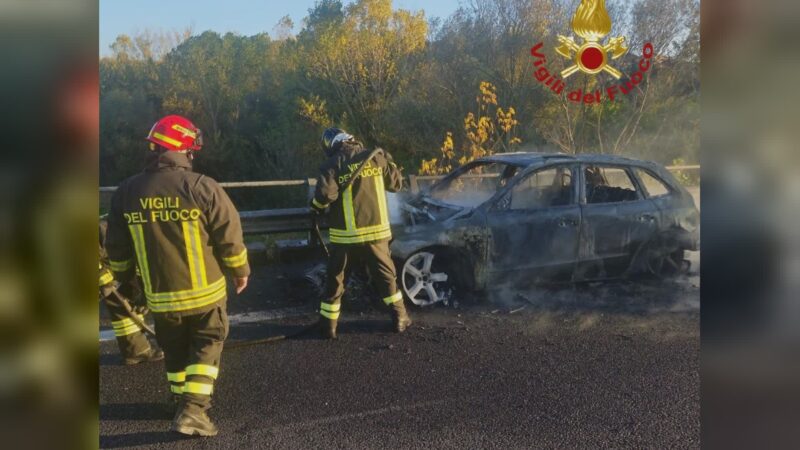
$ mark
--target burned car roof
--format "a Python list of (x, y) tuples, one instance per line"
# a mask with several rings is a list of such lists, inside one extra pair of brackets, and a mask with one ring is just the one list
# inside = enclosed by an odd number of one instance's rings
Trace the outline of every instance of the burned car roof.
[(658, 174), (666, 181), (670, 184), (674, 185), (665, 168), (661, 165), (654, 162), (614, 155), (602, 154), (576, 154), (556, 153), (534, 152), (515, 152), (513, 153), (502, 153), (476, 159), (471, 163), (489, 162), (493, 162), (524, 167), (536, 166), (559, 161), (565, 162), (572, 161), (591, 164), (603, 164), (636, 166), (649, 169)]
[(554, 160), (576, 161), (587, 163), (610, 164), (629, 164), (645, 166), (658, 166), (656, 164), (646, 161), (613, 155), (601, 154), (577, 154), (530, 152), (516, 152), (512, 153), (502, 153), (477, 159), (474, 161), (496, 162), (521, 166), (528, 166)]
[(568, 160), (575, 159), (573, 155), (558, 153), (523, 152), (516, 152), (514, 153), (502, 153), (477, 159), (474, 161), (491, 162), (495, 162), (515, 165), (523, 167), (542, 162), (546, 160), (555, 159), (566, 159)]

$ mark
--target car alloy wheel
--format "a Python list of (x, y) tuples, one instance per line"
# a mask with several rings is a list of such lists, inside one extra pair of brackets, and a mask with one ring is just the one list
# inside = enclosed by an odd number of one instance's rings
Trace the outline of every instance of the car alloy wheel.
[(449, 303), (452, 292), (452, 286), (449, 281), (450, 277), (444, 270), (438, 270), (440, 257), (431, 252), (423, 251), (410, 256), (403, 264), (401, 277), (403, 290), (409, 300), (417, 306), (427, 306), (439, 302)]

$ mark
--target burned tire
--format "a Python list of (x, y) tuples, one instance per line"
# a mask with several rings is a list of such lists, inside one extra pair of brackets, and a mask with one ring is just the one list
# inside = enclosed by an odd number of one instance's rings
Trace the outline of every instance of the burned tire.
[(647, 274), (660, 278), (665, 278), (682, 274), (688, 272), (688, 261), (684, 261), (684, 250), (666, 250), (662, 247), (652, 245), (647, 247), (644, 256), (644, 266)]
[(402, 267), (400, 271), (400, 284), (406, 298), (417, 306), (428, 306), (440, 302), (447, 304), (452, 300), (457, 285), (452, 262), (444, 253), (428, 250), (424, 250), (414, 254), (402, 262)]

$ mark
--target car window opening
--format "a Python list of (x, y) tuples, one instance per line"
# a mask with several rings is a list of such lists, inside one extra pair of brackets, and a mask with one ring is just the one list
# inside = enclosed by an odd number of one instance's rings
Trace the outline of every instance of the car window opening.
[(636, 168), (636, 172), (650, 198), (668, 195), (671, 191), (664, 181), (661, 180), (647, 171), (642, 169)]
[(501, 202), (506, 202), (499, 209), (519, 210), (568, 205), (572, 202), (572, 175), (570, 169), (566, 167), (556, 167), (533, 172), (518, 182)]
[(585, 167), (584, 171), (586, 200), (586, 204), (610, 203), (619, 202), (634, 201), (639, 199), (634, 183), (625, 169), (616, 167), (607, 167), (593, 165)]
[(474, 165), (460, 175), (434, 187), (429, 194), (430, 198), (439, 202), (453, 206), (473, 208), (483, 203), (505, 187), (516, 176), (520, 169), (515, 165), (492, 162), (488, 162)]

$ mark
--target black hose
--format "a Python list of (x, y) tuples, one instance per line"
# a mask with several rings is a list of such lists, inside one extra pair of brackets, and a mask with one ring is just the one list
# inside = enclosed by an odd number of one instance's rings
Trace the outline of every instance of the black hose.
[(321, 246), (326, 256), (326, 258), (330, 258), (330, 253), (328, 248), (324, 241), (324, 240), (319, 227), (317, 214), (312, 213), (312, 227), (315, 233), (315, 235)]
[(367, 163), (379, 153), (383, 153), (383, 149), (377, 148), (372, 150), (367, 157), (356, 170), (352, 175), (340, 188), (340, 192), (347, 190), (358, 177), (365, 167)]
[(298, 337), (318, 329), (317, 323), (314, 323), (303, 328), (293, 333), (292, 333), (264, 338), (251, 340), (236, 341), (231, 343), (226, 343), (224, 348), (229, 349), (238, 348), (256, 345), (274, 343), (293, 338)]
[(143, 330), (155, 338), (156, 334), (155, 331), (151, 328), (133, 311), (127, 298), (126, 298), (115, 289), (114, 287), (111, 291), (114, 296), (119, 300), (129, 318), (137, 325)]

